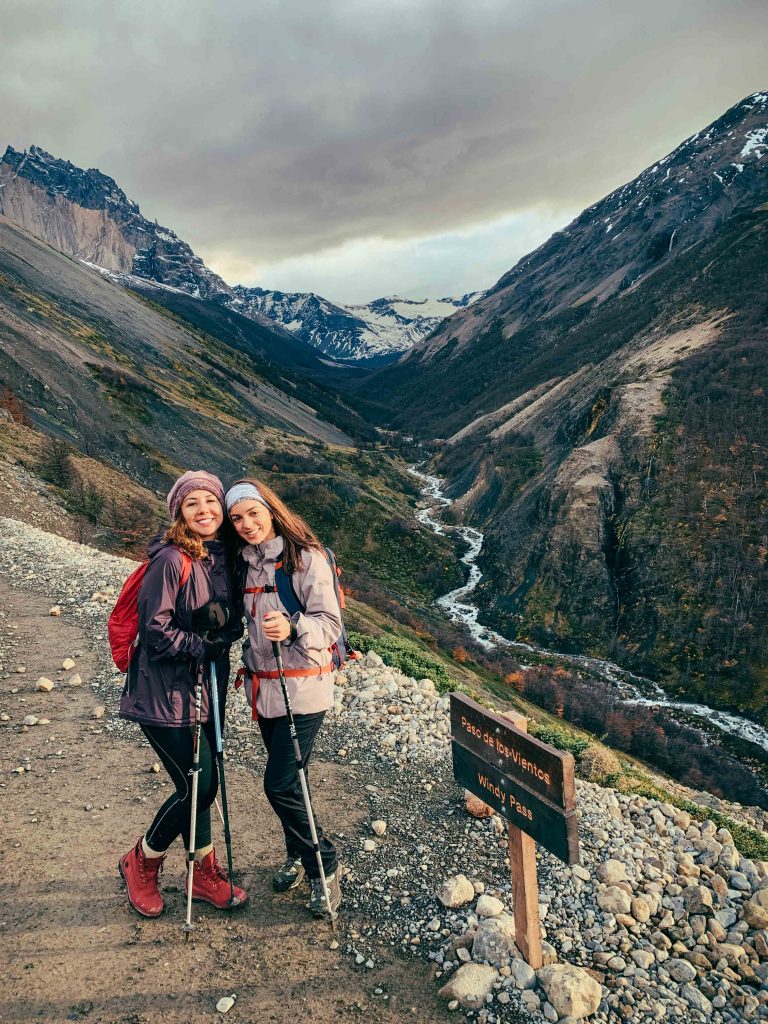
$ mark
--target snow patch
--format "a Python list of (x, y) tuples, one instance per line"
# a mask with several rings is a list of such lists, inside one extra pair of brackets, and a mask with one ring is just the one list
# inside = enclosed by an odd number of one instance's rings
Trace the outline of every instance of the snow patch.
[[(761, 127), (753, 130), (746, 135), (746, 143), (740, 153), (740, 157), (746, 157), (751, 153), (758, 150), (765, 150), (768, 146), (766, 140), (768, 137), (768, 127)], [(760, 160), (765, 153), (761, 152), (757, 154)]]

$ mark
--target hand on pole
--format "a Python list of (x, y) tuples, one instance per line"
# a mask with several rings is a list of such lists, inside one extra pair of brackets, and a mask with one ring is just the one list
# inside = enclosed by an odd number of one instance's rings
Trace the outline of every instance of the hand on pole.
[(262, 625), (264, 634), (267, 639), (273, 642), (281, 642), (289, 636), (291, 631), (291, 624), (289, 619), (279, 611), (268, 612), (263, 618)]
[(204, 661), (215, 663), (227, 650), (229, 646), (229, 642), (223, 637), (213, 636), (215, 637), (203, 639), (204, 657)]

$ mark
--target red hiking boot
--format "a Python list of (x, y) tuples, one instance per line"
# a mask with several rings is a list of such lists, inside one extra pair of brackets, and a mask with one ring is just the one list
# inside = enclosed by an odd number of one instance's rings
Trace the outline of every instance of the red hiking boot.
[(228, 877), (223, 869), (216, 859), (215, 851), (211, 850), (202, 861), (196, 861), (194, 869), (192, 894), (193, 900), (208, 902), (220, 909), (233, 909), (242, 905), (247, 901), (248, 895), (243, 889), (233, 884), (231, 893)]
[(162, 913), (164, 905), (158, 886), (158, 877), (163, 865), (165, 855), (155, 858), (145, 858), (142, 847), (142, 838), (138, 839), (137, 845), (121, 858), (118, 865), (120, 873), (125, 882), (130, 903), (141, 915), (148, 917), (157, 917)]

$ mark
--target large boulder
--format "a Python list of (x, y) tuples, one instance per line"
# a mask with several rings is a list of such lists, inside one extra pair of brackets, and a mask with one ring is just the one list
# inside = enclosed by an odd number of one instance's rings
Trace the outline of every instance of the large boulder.
[(630, 914), (631, 906), (632, 901), (630, 896), (625, 890), (613, 885), (602, 891), (597, 894), (597, 902), (601, 909), (612, 914)]
[(504, 905), (502, 901), (497, 898), (487, 894), (483, 894), (478, 897), (476, 908), (476, 912), (479, 917), (484, 917), (488, 918), (497, 916), (504, 911)]
[(602, 996), (601, 986), (588, 972), (577, 966), (566, 964), (554, 964), (541, 968), (537, 973), (538, 981), (548, 1000), (557, 1013), (559, 1018), (568, 1016), (578, 1019), (590, 1016), (598, 1009)]
[(477, 960), (485, 960), (500, 967), (509, 957), (521, 955), (515, 943), (515, 928), (513, 916), (503, 913), (494, 917), (481, 920), (478, 927), (473, 946), (473, 957)]
[(609, 885), (614, 885), (621, 881), (627, 881), (626, 867), (623, 862), (614, 859), (610, 859), (598, 865), (596, 873), (599, 880)]
[(531, 990), (535, 988), (536, 980), (536, 974), (532, 967), (525, 961), (518, 957), (514, 957), (510, 964), (510, 974), (515, 984), (516, 988), (524, 990)]
[(707, 914), (713, 908), (713, 899), (711, 890), (701, 885), (691, 885), (683, 891), (683, 899), (685, 908), (689, 915)]
[(497, 975), (495, 968), (475, 963), (468, 963), (459, 968), (437, 994), (446, 1001), (457, 1000), (463, 1008), (469, 1010), (478, 1009), (485, 1005), (487, 995), (492, 991)]
[(696, 977), (696, 969), (691, 963), (686, 960), (674, 958), (667, 961), (664, 966), (667, 971), (675, 981), (682, 984), (693, 981)]

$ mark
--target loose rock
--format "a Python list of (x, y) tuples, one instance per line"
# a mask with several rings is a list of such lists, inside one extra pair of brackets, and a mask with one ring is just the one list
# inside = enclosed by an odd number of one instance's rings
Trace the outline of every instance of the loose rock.
[(438, 995), (442, 998), (449, 1001), (455, 1000), (462, 1008), (469, 1010), (478, 1009), (485, 1005), (487, 996), (492, 992), (497, 975), (496, 970), (492, 967), (474, 963), (469, 963), (460, 967), (445, 985), (439, 990)]
[(446, 880), (443, 884), (439, 893), (438, 898), (445, 907), (458, 907), (474, 899), (475, 893), (472, 884), (462, 873)]
[(599, 1006), (602, 996), (601, 986), (593, 977), (584, 970), (573, 965), (557, 964), (540, 968), (537, 978), (550, 1003), (557, 1013), (558, 1018), (568, 1016), (580, 1019), (595, 1013)]

